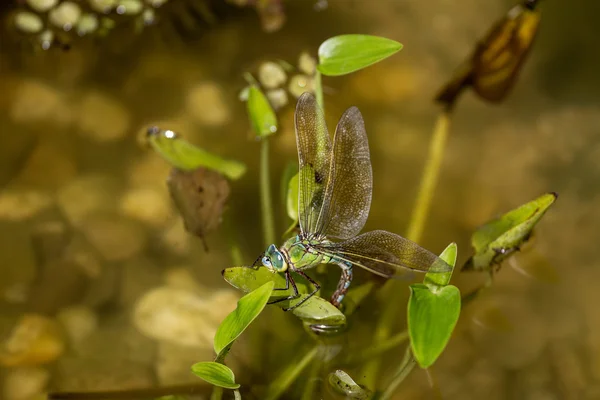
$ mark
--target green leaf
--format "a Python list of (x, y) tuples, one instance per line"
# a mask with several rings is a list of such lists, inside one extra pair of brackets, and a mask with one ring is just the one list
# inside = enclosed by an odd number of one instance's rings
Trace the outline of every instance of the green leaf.
[[(285, 279), (282, 275), (273, 273), (263, 266), (256, 269), (247, 267), (232, 267), (222, 271), (223, 278), (233, 286), (245, 292), (249, 292), (260, 286), (268, 282), (273, 282), (275, 288), (281, 288), (285, 287)], [(333, 326), (341, 326), (345, 324), (346, 320), (344, 314), (327, 301), (316, 295), (315, 295), (291, 311), (296, 316), (309, 324), (315, 324)], [(281, 308), (288, 308), (293, 306), (303, 300), (312, 290), (312, 286), (301, 277), (294, 277), (299, 292), (302, 295), (296, 299), (283, 301), (273, 304)], [(290, 289), (273, 291), (269, 300), (272, 301), (290, 296), (293, 292), (290, 284)]]
[(438, 273), (426, 273), (424, 280), (424, 283), (428, 285), (439, 286), (445, 286), (449, 283), (455, 266), (457, 255), (457, 247), (456, 243), (452, 243), (441, 253), (440, 258), (450, 265), (452, 268), (452, 270), (448, 272)]
[(361, 303), (371, 292), (375, 286), (374, 281), (369, 281), (364, 284), (357, 286), (352, 287), (347, 293), (344, 300), (344, 313), (347, 317), (353, 314)]
[(414, 357), (422, 368), (427, 368), (432, 365), (442, 352), (447, 344), (460, 315), (461, 298), (459, 289), (452, 285), (441, 287), (434, 290), (425, 284), (410, 284), (411, 292), (408, 304), (408, 330)]
[(176, 168), (187, 171), (196, 169), (199, 167), (205, 167), (218, 172), (233, 180), (239, 179), (246, 172), (246, 166), (242, 163), (232, 160), (227, 160), (206, 151), (191, 144), (183, 139), (179, 138), (177, 134), (169, 130), (163, 130), (156, 127), (153, 127), (148, 130), (147, 138), (148, 142), (151, 146), (159, 155)]
[(288, 181), (288, 186), (286, 202), (286, 209), (289, 217), (294, 221), (298, 221), (298, 204), (299, 174), (297, 173)]
[(354, 34), (350, 34), (332, 37), (323, 42), (319, 48), (319, 62), (318, 69), (323, 75), (336, 76), (347, 74), (362, 69), (386, 58), (397, 52), (402, 48), (402, 44), (390, 39), (375, 36)]
[(556, 201), (557, 193), (547, 193), (534, 200), (519, 207), (485, 224), (473, 233), (471, 240), (475, 253), (463, 267), (463, 270), (476, 270), (485, 271), (490, 270), (493, 265), (499, 264), (516, 251), (529, 239), (533, 229), (548, 209)]
[(222, 352), (227, 352), (231, 345), (262, 311), (267, 303), (269, 299), (274, 286), (274, 282), (266, 282), (260, 287), (244, 296), (238, 301), (236, 309), (225, 318), (218, 328), (214, 338), (214, 349), (217, 355), (217, 360), (224, 358)]
[(241, 386), (235, 382), (235, 377), (233, 371), (225, 365), (214, 362), (200, 362), (195, 364), (191, 368), (192, 372), (199, 377), (207, 382), (217, 386), (229, 389), (236, 389)]
[(278, 130), (278, 125), (276, 115), (267, 99), (260, 89), (255, 85), (251, 85), (249, 91), (247, 105), (247, 110), (252, 128), (259, 138), (262, 138), (273, 134)]
[(356, 400), (366, 400), (370, 399), (373, 393), (369, 390), (364, 388), (359, 385), (345, 372), (341, 370), (338, 370), (333, 373), (329, 374), (328, 380), (331, 386), (339, 393), (346, 396), (346, 398)]

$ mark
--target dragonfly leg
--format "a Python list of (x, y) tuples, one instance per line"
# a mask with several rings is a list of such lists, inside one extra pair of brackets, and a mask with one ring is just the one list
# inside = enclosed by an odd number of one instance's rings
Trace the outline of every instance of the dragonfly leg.
[(350, 286), (353, 276), (352, 265), (341, 262), (338, 264), (342, 270), (342, 273), (337, 287), (335, 292), (334, 292), (330, 301), (334, 306), (339, 307), (347, 292)]
[[(301, 305), (314, 295), (314, 294), (320, 290), (320, 285), (309, 276), (307, 274), (300, 270), (295, 270), (294, 272), (303, 277), (307, 280), (314, 286), (314, 290), (310, 293), (303, 299), (299, 302), (293, 306), (284, 310), (284, 311), (288, 311), (293, 309), (296, 308)], [(297, 288), (296, 290), (295, 282), (291, 279), (292, 284), (294, 287), (296, 293), (298, 293)]]
[[(291, 276), (289, 271), (286, 271), (285, 275), (286, 277), (286, 286), (285, 288), (281, 288), (275, 289), (273, 290), (285, 290), (289, 289), (290, 281), (292, 286), (293, 292), (290, 296), (272, 301), (270, 301), (266, 304), (273, 304), (288, 300), (296, 299), (299, 295), (299, 291), (298, 290), (295, 282)], [(284, 309), (285, 312), (288, 309)]]

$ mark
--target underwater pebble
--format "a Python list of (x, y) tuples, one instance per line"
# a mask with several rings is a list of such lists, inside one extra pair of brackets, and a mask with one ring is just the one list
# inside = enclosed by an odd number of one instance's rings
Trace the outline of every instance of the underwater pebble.
[(136, 15), (140, 13), (144, 7), (142, 2), (139, 0), (119, 0), (117, 4), (116, 11), (118, 14), (129, 15)]
[(71, 343), (75, 344), (80, 343), (87, 338), (97, 329), (98, 323), (98, 318), (92, 309), (84, 306), (72, 306), (60, 310), (57, 315), (57, 319), (62, 325)]
[(44, 316), (33, 314), (27, 314), (22, 317), (12, 331), (9, 337), (2, 345), (0, 349), (0, 365), (7, 366), (35, 366), (49, 363), (57, 359), (63, 352), (65, 348), (59, 325), (53, 320)]
[(47, 29), (38, 36), (38, 40), (42, 48), (42, 49), (47, 50), (50, 48), (54, 40), (54, 33), (51, 29)]
[(117, 194), (117, 184), (113, 179), (107, 176), (96, 174), (90, 174), (88, 175), (81, 175), (64, 186), (59, 191), (57, 195), (57, 201), (60, 207), (67, 218), (74, 226), (79, 226), (84, 218), (88, 215), (97, 211), (110, 209), (115, 203), (114, 199)]
[(116, 6), (117, 2), (117, 0), (88, 0), (88, 2), (90, 6), (94, 11), (105, 14), (109, 12)]
[(147, 237), (144, 228), (139, 222), (118, 214), (106, 213), (99, 213), (88, 216), (82, 223), (80, 228), (86, 238), (105, 260), (110, 261), (121, 261), (132, 257), (140, 253), (145, 245)]
[(187, 291), (199, 294), (206, 293), (207, 289), (198, 284), (190, 271), (188, 267), (181, 266), (179, 267), (174, 267), (168, 268), (165, 272), (165, 282), (169, 287), (179, 289), (187, 290)]
[(153, 186), (165, 190), (165, 180), (169, 173), (172, 167), (164, 160), (153, 151), (149, 151), (147, 154), (140, 158), (133, 161), (127, 171), (127, 176), (129, 185), (138, 187)]
[(4, 378), (3, 391), (3, 399), (8, 400), (33, 400), (42, 395), (50, 379), (50, 374), (46, 369), (37, 367), (23, 367), (13, 369), (8, 371)]
[(218, 84), (208, 81), (195, 85), (188, 93), (186, 99), (186, 110), (190, 117), (200, 124), (213, 127), (220, 126), (229, 120), (231, 113), (226, 103), (222, 88)]
[(276, 111), (282, 108), (287, 105), (289, 101), (287, 91), (286, 93), (285, 89), (280, 88), (278, 89), (270, 90), (265, 93), (272, 107)]
[(261, 64), (258, 69), (258, 77), (259, 81), (264, 88), (269, 89), (274, 89), (284, 84), (287, 78), (286, 73), (282, 66), (277, 63), (268, 61)]
[[(89, 391), (115, 391), (133, 389), (148, 388), (154, 386), (154, 379), (151, 368), (145, 363), (130, 361), (117, 356), (117, 349), (108, 347), (104, 353), (94, 353), (93, 356), (79, 357), (70, 355), (63, 357), (57, 361), (52, 383), (53, 391), (66, 391), (70, 392)], [(112, 343), (117, 345), (121, 339), (113, 336)]]
[(43, 28), (43, 22), (41, 18), (37, 15), (31, 12), (23, 11), (17, 12), (14, 17), (14, 23), (17, 29), (25, 33), (36, 33), (40, 32)]
[(130, 127), (130, 116), (125, 106), (115, 99), (95, 90), (86, 94), (81, 100), (79, 112), (79, 126), (82, 133), (99, 142), (113, 142), (125, 138)]
[(302, 52), (299, 57), (298, 62), (298, 69), (303, 73), (307, 75), (312, 76), (316, 71), (317, 64), (316, 59), (306, 52)]
[(181, 256), (185, 256), (189, 253), (191, 246), (191, 242), (192, 236), (185, 229), (183, 222), (178, 217), (164, 230), (160, 237), (161, 244), (168, 251)]
[(24, 80), (17, 86), (16, 93), (11, 102), (10, 117), (16, 122), (29, 124), (39, 122), (46, 122), (55, 120), (56, 114), (61, 112), (60, 110), (68, 107), (59, 91), (53, 87), (41, 82), (33, 80)]
[(82, 36), (91, 33), (95, 32), (99, 26), (99, 22), (98, 17), (94, 14), (89, 13), (83, 15), (77, 24), (77, 33)]
[(298, 98), (305, 92), (314, 92), (314, 79), (309, 77), (305, 75), (300, 74), (292, 77), (289, 82), (288, 87), (289, 92), (295, 97)]
[(147, 292), (136, 304), (133, 318), (135, 326), (146, 335), (157, 340), (162, 340), (181, 345), (202, 348), (212, 348), (212, 341), (217, 328), (224, 317), (235, 308), (235, 302), (224, 305), (222, 299), (223, 293), (218, 296), (203, 297), (186, 290), (167, 287), (160, 287)]
[(157, 8), (165, 4), (168, 0), (146, 0), (146, 3), (151, 6)]
[(119, 203), (119, 207), (122, 213), (130, 217), (141, 221), (155, 227), (160, 227), (165, 225), (169, 222), (170, 218), (173, 214), (173, 210), (171, 204), (167, 191), (152, 187), (145, 187), (143, 188), (133, 188), (129, 190), (124, 194)]
[(13, 190), (10, 189), (0, 192), (0, 219), (4, 219), (13, 221), (17, 221), (27, 219), (45, 209), (49, 208), (52, 204), (52, 198), (48, 195), (42, 192), (33, 190)]
[(38, 12), (45, 12), (56, 6), (58, 4), (58, 0), (26, 0), (28, 6), (34, 10)]
[(64, 29), (65, 31), (69, 31), (77, 22), (81, 15), (81, 9), (79, 5), (70, 1), (64, 1), (55, 8), (50, 11), (48, 15), (48, 18), (51, 23), (57, 27)]

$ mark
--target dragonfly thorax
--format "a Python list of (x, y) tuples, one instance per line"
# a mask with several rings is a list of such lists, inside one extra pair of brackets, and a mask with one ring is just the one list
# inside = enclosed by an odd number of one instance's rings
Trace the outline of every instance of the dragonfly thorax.
[(288, 264), (286, 260), (281, 251), (278, 250), (275, 245), (271, 244), (268, 248), (262, 260), (263, 265), (269, 269), (272, 273), (281, 272), (285, 272), (288, 268)]

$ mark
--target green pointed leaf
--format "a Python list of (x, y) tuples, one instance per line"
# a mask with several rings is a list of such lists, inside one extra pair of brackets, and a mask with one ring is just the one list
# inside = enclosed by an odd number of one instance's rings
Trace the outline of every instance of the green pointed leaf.
[(424, 280), (425, 285), (441, 286), (441, 287), (445, 286), (449, 283), (455, 266), (457, 255), (457, 247), (456, 243), (452, 243), (441, 253), (440, 258), (452, 267), (452, 271), (441, 273), (426, 273)]
[(236, 389), (241, 386), (235, 382), (235, 377), (233, 371), (225, 365), (214, 362), (200, 362), (195, 364), (191, 368), (193, 373), (207, 382), (217, 386), (229, 389)]
[(422, 368), (427, 368), (433, 364), (442, 352), (447, 344), (460, 315), (461, 298), (459, 289), (452, 285), (441, 287), (434, 290), (425, 284), (410, 284), (411, 292), (408, 304), (408, 330), (414, 357)]
[[(275, 288), (281, 288), (285, 287), (285, 279), (282, 275), (273, 273), (264, 267), (255, 268), (243, 267), (232, 267), (222, 271), (224, 279), (233, 286), (243, 291), (248, 292), (267, 282), (273, 282)], [(345, 315), (327, 301), (316, 295), (314, 295), (302, 304), (290, 311), (295, 315), (304, 321), (310, 324), (330, 325), (339, 326), (345, 324)], [(281, 308), (289, 308), (302, 301), (312, 290), (312, 286), (301, 277), (294, 277), (296, 284), (301, 296), (295, 299), (283, 301), (273, 304)], [(293, 292), (291, 288), (287, 290), (278, 290), (271, 293), (270, 301), (283, 298), (290, 296)]]
[(147, 140), (150, 145), (159, 155), (176, 168), (187, 171), (196, 169), (200, 167), (205, 167), (218, 172), (233, 180), (239, 179), (246, 172), (246, 166), (242, 163), (232, 160), (227, 160), (206, 151), (193, 145), (181, 138), (175, 132), (168, 130), (163, 130), (156, 127), (148, 128)]
[(557, 193), (547, 193), (534, 200), (519, 207), (485, 224), (473, 233), (471, 240), (475, 253), (473, 257), (469, 259), (463, 268), (465, 270), (490, 270), (491, 266), (499, 264), (514, 252), (529, 239), (533, 229), (548, 209), (556, 201)]
[(267, 99), (260, 89), (256, 85), (252, 85), (248, 91), (247, 110), (252, 128), (258, 137), (261, 138), (274, 134), (278, 129), (278, 125), (276, 115)]
[(351, 34), (332, 37), (321, 44), (318, 51), (319, 57), (319, 64), (317, 68), (323, 75), (336, 76), (347, 74), (362, 69), (386, 58), (397, 52), (402, 48), (402, 44), (390, 39), (368, 35)]
[(367, 400), (371, 399), (373, 393), (369, 390), (364, 388), (359, 385), (345, 372), (341, 370), (338, 370), (333, 373), (330, 373), (328, 381), (333, 388), (339, 393), (346, 396), (347, 399), (360, 400)]
[(274, 286), (274, 282), (266, 282), (260, 287), (244, 296), (238, 301), (236, 309), (225, 318), (218, 328), (214, 338), (214, 349), (217, 355), (217, 360), (224, 358), (222, 352), (227, 352), (231, 345), (262, 311), (267, 303), (269, 299)]

